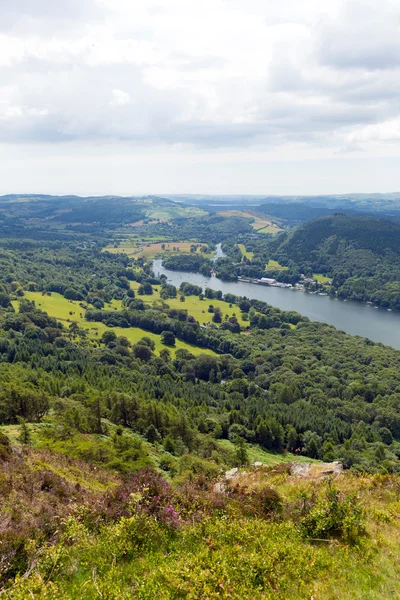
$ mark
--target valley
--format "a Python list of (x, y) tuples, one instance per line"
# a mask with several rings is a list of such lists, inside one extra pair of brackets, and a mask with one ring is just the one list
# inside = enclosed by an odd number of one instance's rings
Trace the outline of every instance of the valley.
[[(98, 218), (91, 220), (90, 201), (67, 200), (65, 212), (59, 199), (56, 217), (38, 219), (38, 212), (51, 210), (42, 198), (7, 202), (7, 213), (0, 242), (0, 461), (1, 508), (3, 513), (0, 583), (6, 598), (73, 598), (85, 585), (85, 597), (138, 598), (212, 597), (293, 599), (353, 597), (356, 590), (383, 600), (399, 583), (394, 561), (399, 535), (397, 498), (400, 472), (400, 354), (398, 348), (398, 311), (359, 302), (348, 301), (343, 291), (370, 270), (376, 294), (394, 288), (389, 306), (396, 306), (397, 226), (383, 220), (330, 216), (275, 233), (254, 227), (259, 210), (194, 213), (162, 200), (126, 200), (130, 221), (117, 206), (106, 221), (109, 199), (94, 199)], [(292, 289), (246, 283), (238, 278), (282, 280)], [(108, 561), (108, 548), (113, 548), (113, 566)], [(158, 213), (143, 212), (149, 203)], [(237, 568), (238, 555), (245, 568)]]

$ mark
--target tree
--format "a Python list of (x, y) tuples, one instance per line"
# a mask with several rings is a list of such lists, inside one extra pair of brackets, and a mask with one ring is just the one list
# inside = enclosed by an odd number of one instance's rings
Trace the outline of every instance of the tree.
[(150, 283), (146, 282), (140, 285), (138, 289), (138, 294), (141, 295), (152, 295), (153, 293), (153, 289)]
[(21, 443), (25, 445), (29, 445), (31, 442), (31, 432), (26, 422), (22, 417), (20, 420), (20, 429), (18, 439)]
[(287, 440), (286, 445), (288, 451), (291, 452), (295, 452), (298, 447), (298, 437), (296, 429), (291, 425), (287, 425), (286, 430), (286, 436)]
[(8, 294), (3, 292), (0, 292), (0, 307), (5, 308), (7, 308), (11, 303), (10, 298)]
[(101, 340), (102, 343), (107, 344), (111, 342), (114, 342), (117, 338), (117, 336), (114, 331), (110, 330), (108, 330), (103, 333)]
[(161, 334), (161, 341), (164, 345), (171, 346), (175, 346), (175, 336), (172, 332), (168, 331), (163, 331)]
[(212, 321), (215, 323), (221, 323), (222, 321), (222, 315), (221, 311), (219, 307), (216, 307), (214, 310), (214, 315), (213, 313)]
[(137, 358), (145, 362), (148, 362), (152, 357), (153, 356), (151, 350), (147, 345), (143, 344), (136, 344), (133, 348), (133, 355)]
[(166, 348), (163, 348), (160, 352), (159, 354), (161, 359), (165, 361), (165, 362), (169, 362), (171, 359), (171, 355), (170, 351)]
[(176, 445), (173, 439), (169, 435), (164, 439), (163, 444), (164, 450), (169, 453), (174, 454), (176, 453)]
[(243, 466), (247, 465), (249, 461), (248, 454), (245, 441), (242, 437), (238, 437), (236, 442), (235, 461), (238, 466)]

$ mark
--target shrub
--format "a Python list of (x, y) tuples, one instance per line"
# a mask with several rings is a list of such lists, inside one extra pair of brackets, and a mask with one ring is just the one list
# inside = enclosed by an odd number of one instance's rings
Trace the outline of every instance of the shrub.
[(315, 501), (312, 499), (304, 504), (305, 514), (301, 519), (299, 524), (301, 533), (306, 537), (311, 538), (323, 539), (336, 538), (350, 544), (356, 544), (366, 534), (365, 523), (365, 514), (363, 509), (358, 503), (355, 495), (346, 496), (342, 494), (336, 489), (332, 488), (327, 493), (321, 500)]
[(0, 461), (4, 461), (8, 460), (11, 456), (12, 452), (12, 448), (9, 439), (5, 434), (0, 431)]
[(282, 512), (283, 503), (280, 494), (274, 489), (268, 486), (265, 486), (259, 489), (258, 489), (253, 492), (253, 504), (259, 516), (264, 517), (269, 516), (274, 513), (279, 514)]

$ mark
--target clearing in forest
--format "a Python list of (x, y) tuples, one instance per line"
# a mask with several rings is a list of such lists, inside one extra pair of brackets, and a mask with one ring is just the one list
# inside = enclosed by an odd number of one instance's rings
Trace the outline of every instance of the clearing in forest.
[(251, 210), (247, 211), (235, 210), (227, 210), (225, 211), (220, 211), (216, 214), (227, 217), (240, 217), (253, 220), (251, 225), (257, 232), (266, 233), (276, 233), (282, 230), (281, 228), (270, 220), (265, 218), (265, 216), (261, 216), (255, 211)]
[[(78, 324), (80, 328), (88, 331), (89, 338), (98, 341), (105, 331), (112, 330), (118, 336), (125, 336), (133, 346), (143, 337), (148, 337), (155, 342), (155, 350), (157, 354), (162, 349), (168, 346), (161, 344), (161, 336), (136, 327), (123, 328), (121, 327), (109, 327), (103, 323), (99, 322), (86, 321), (84, 316), (87, 303), (69, 300), (57, 293), (53, 293), (44, 295), (40, 292), (25, 292), (25, 299), (35, 302), (36, 307), (51, 316), (62, 322), (67, 330), (73, 322)], [(202, 354), (214, 354), (213, 351), (203, 348), (198, 347), (176, 339), (175, 347), (168, 347), (173, 355), (178, 349), (185, 349), (195, 355)], [(105, 305), (105, 310), (120, 310), (123, 303), (119, 300), (114, 300), (110, 303)], [(18, 309), (19, 301), (13, 303), (15, 309)]]
[[(191, 242), (159, 241), (155, 242), (139, 241), (130, 241), (128, 242), (121, 242), (118, 247), (108, 246), (104, 250), (114, 254), (117, 253), (124, 253), (135, 258), (144, 257), (150, 259), (160, 254), (167, 253), (165, 254), (180, 253), (191, 253), (191, 248), (193, 245), (197, 245), (196, 253), (200, 253), (200, 247), (207, 244)], [(205, 253), (204, 256), (209, 257), (213, 255)]]

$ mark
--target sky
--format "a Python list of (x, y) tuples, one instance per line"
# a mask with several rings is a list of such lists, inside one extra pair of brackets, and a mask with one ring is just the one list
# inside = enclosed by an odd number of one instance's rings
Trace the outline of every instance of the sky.
[(400, 0), (124, 0), (0, 0), (0, 193), (101, 194), (315, 194), (400, 191)]

